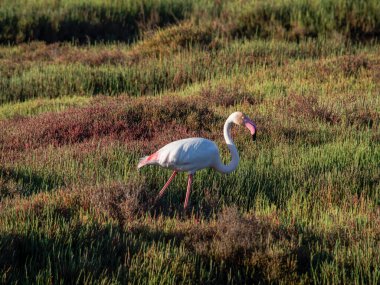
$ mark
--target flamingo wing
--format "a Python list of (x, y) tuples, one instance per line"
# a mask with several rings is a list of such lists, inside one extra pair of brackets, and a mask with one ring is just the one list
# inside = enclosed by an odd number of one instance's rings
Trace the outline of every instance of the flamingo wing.
[(219, 152), (215, 143), (209, 140), (201, 138), (190, 138), (186, 139), (175, 141), (168, 144), (160, 149), (156, 153), (142, 159), (139, 164), (139, 168), (145, 165), (159, 165), (163, 167), (173, 169), (177, 171), (185, 171), (191, 173), (204, 168), (213, 166), (219, 157)]

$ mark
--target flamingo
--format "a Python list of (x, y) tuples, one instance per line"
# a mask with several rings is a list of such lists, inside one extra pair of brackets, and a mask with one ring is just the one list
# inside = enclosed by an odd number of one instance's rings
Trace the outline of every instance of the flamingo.
[(141, 158), (138, 164), (138, 169), (147, 165), (156, 165), (173, 170), (172, 174), (157, 196), (156, 201), (161, 198), (172, 181), (178, 172), (188, 172), (188, 177), (187, 190), (184, 205), (185, 210), (188, 205), (193, 177), (196, 171), (210, 167), (224, 174), (232, 172), (237, 168), (239, 161), (239, 157), (237, 149), (231, 137), (230, 130), (233, 124), (242, 125), (248, 128), (252, 136), (252, 140), (256, 140), (256, 125), (250, 118), (241, 112), (233, 112), (227, 119), (224, 125), (223, 133), (227, 145), (232, 157), (232, 159), (228, 165), (224, 165), (221, 161), (217, 145), (212, 141), (202, 138), (189, 138), (175, 141), (166, 145), (151, 155)]

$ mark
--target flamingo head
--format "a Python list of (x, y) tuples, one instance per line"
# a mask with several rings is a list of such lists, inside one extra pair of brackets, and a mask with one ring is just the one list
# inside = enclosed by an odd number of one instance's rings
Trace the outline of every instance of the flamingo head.
[(252, 136), (253, 141), (257, 140), (256, 139), (256, 135), (257, 131), (256, 124), (247, 116), (244, 113), (240, 112), (234, 112), (234, 113), (230, 115), (231, 121), (238, 125), (244, 126), (249, 129), (250, 132)]

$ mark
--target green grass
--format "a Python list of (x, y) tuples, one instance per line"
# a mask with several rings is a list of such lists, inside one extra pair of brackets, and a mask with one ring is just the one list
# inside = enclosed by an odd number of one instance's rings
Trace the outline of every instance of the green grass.
[(302, 0), (268, 1), (259, 0), (249, 1), (214, 1), (206, 0), (188, 1), (168, 0), (154, 1), (150, 0), (138, 1), (133, 0), (123, 1), (60, 1), (48, 0), (27, 2), (2, 0), (0, 12), (0, 43), (14, 43), (27, 42), (33, 40), (41, 40), (49, 42), (66, 41), (75, 41), (83, 43), (98, 41), (133, 41), (153, 28), (166, 26), (184, 19), (211, 26), (211, 33), (216, 36), (239, 37), (255, 37), (253, 36), (287, 38), (297, 40), (301, 38), (323, 36), (334, 34), (355, 39), (378, 37), (380, 30), (380, 17), (377, 12), (380, 8), (380, 4), (375, 0), (360, 1), (356, 0), (335, 1), (331, 0), (325, 1), (320, 0), (308, 1)]
[[(0, 81), (1, 102), (23, 101), (29, 99), (39, 97), (55, 98), (61, 96), (82, 95), (95, 95), (99, 94), (112, 95), (124, 93), (135, 96), (160, 93), (164, 91), (171, 91), (180, 90), (192, 83), (201, 82), (209, 80), (233, 77), (243, 73), (247, 74), (264, 73), (278, 73), (274, 67), (281, 66), (285, 68), (288, 61), (292, 62), (302, 59), (308, 59), (321, 58), (321, 65), (327, 69), (333, 69), (337, 74), (358, 72), (362, 66), (366, 68), (377, 46), (370, 46), (366, 49), (358, 51), (359, 54), (347, 59), (353, 61), (353, 66), (346, 63), (346, 57), (338, 58), (325, 63), (324, 56), (345, 55), (354, 53), (358, 50), (357, 46), (346, 46), (342, 43), (338, 44), (332, 41), (322, 42), (315, 40), (311, 40), (298, 45), (294, 43), (279, 42), (258, 40), (253, 42), (237, 41), (218, 50), (205, 51), (195, 47), (191, 52), (186, 49), (179, 53), (172, 51), (159, 53), (136, 55), (133, 48), (129, 50), (124, 46), (100, 46), (92, 48), (82, 48), (67, 46), (62, 47), (58, 46), (48, 47), (44, 45), (34, 45), (16, 51), (12, 48), (2, 48), (3, 64), (0, 71), (2, 77)], [(103, 58), (115, 58), (115, 62), (111, 63)], [(309, 64), (311, 61), (301, 61), (300, 66)], [(21, 60), (22, 64), (10, 60), (9, 58)], [(41, 49), (40, 54), (35, 54), (35, 49)], [(270, 65), (269, 71), (261, 67)], [(347, 76), (340, 76), (345, 82)], [(303, 77), (303, 73), (298, 72), (299, 76)]]
[(2, 0), (0, 15), (0, 42), (5, 43), (11, 42), (16, 43), (33, 40), (41, 40), (49, 42), (64, 41), (77, 41), (85, 43), (89, 41), (113, 41), (117, 40), (130, 41), (138, 37), (139, 33), (157, 26), (163, 26), (175, 22), (184, 18), (185, 14), (191, 11), (192, 2), (175, 0), (155, 1), (150, 0), (142, 1), (63, 1), (48, 0), (27, 2)]
[[(140, 8), (133, 2), (75, 2), (33, 1), (23, 6), (6, 1), (8, 8), (0, 7), (0, 14), (9, 9), (8, 16), (26, 14), (24, 32), (38, 15), (49, 15), (49, 21), (74, 12), (93, 11), (89, 24), (100, 14), (114, 20), (115, 14), (102, 12), (114, 9), (134, 17), (142, 17), (136, 9), (158, 10), (161, 18), (174, 4), (188, 21), (156, 31), (145, 25), (148, 33), (136, 43), (107, 43), (88, 45), (35, 42), (0, 46), (0, 283), (158, 284), (256, 284), (260, 283), (333, 284), (378, 284), (380, 280), (380, 51), (378, 42), (356, 42), (348, 39), (366, 28), (365, 37), (374, 36), (378, 23), (372, 11), (378, 2), (340, 1), (313, 1), (309, 6), (302, 1), (264, 2), (260, 1), (242, 2), (241, 6), (225, 1), (216, 10), (217, 2), (144, 1)], [(247, 129), (236, 127), (232, 132), (241, 160), (237, 170), (226, 176), (209, 169), (195, 173), (189, 211), (183, 211), (187, 174), (178, 175), (160, 201), (153, 203), (158, 192), (172, 173), (159, 167), (136, 168), (139, 158), (174, 140), (191, 136), (202, 136), (217, 141), (223, 161), (228, 162), (230, 157), (222, 135), (223, 122), (229, 114), (240, 109), (255, 121), (258, 128), (257, 141), (252, 143)], [(208, 15), (204, 20), (214, 23), (214, 29), (196, 20), (203, 15), (200, 6)], [(30, 11), (42, 5), (48, 8), (31, 17)], [(269, 23), (263, 24), (260, 17), (269, 17)], [(349, 13), (351, 21), (342, 26)], [(27, 40), (22, 32), (18, 41)], [(219, 20), (227, 15), (223, 27)], [(1, 37), (10, 35), (0, 30)], [(367, 28), (373, 22), (374, 30)], [(289, 24), (291, 28), (281, 32)]]
[(4, 104), (0, 106), (0, 119), (8, 119), (16, 117), (25, 117), (34, 116), (42, 113), (49, 112), (58, 112), (70, 107), (78, 106), (82, 106), (89, 103), (90, 99), (89, 97), (84, 97), (74, 96), (72, 97), (61, 97), (54, 99), (49, 99), (41, 98), (25, 102)]

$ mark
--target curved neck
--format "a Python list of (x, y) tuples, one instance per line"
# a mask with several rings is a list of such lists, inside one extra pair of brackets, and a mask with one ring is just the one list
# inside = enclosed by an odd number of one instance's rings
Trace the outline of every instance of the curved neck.
[(228, 118), (225, 123), (224, 125), (224, 129), (223, 131), (225, 140), (232, 157), (232, 159), (228, 165), (224, 165), (219, 158), (214, 168), (218, 171), (224, 173), (229, 173), (233, 171), (237, 168), (239, 161), (239, 157), (237, 149), (231, 137), (230, 130), (233, 122)]

